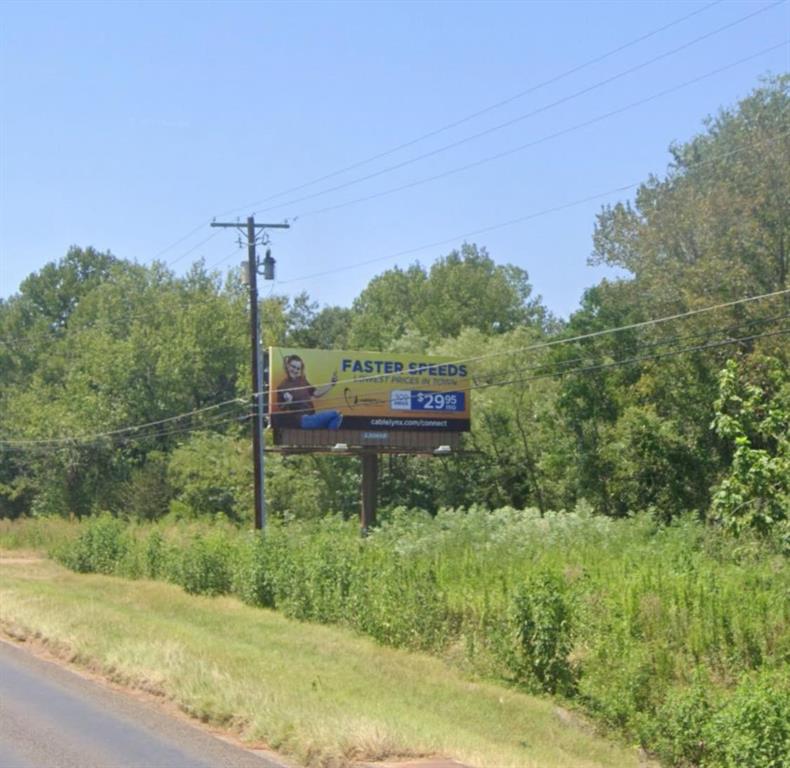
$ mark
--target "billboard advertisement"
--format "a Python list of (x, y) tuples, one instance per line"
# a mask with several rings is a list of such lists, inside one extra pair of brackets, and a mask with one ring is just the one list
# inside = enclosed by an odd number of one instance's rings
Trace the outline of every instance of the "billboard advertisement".
[(304, 349), (272, 347), (269, 351), (269, 406), (270, 424), (275, 428), (339, 430), (469, 431), (470, 426), (470, 406), (469, 387), (471, 378), (468, 366), (451, 359), (413, 354)]

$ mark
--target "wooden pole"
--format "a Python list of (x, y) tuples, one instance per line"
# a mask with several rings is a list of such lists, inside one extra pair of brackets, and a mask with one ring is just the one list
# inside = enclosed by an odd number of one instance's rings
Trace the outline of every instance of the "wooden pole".
[(362, 536), (366, 536), (371, 528), (375, 523), (377, 494), (378, 470), (378, 453), (374, 450), (362, 452), (362, 481), (361, 485), (362, 495), (360, 520)]

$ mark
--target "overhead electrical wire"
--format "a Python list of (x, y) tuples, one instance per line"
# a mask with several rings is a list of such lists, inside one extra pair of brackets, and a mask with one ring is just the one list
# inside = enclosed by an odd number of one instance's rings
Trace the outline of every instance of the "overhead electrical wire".
[(0, 441), (0, 450), (21, 453), (45, 453), (77, 447), (85, 447), (105, 445), (109, 439), (118, 447), (123, 447), (144, 442), (190, 433), (214, 429), (224, 425), (234, 423), (241, 424), (252, 419), (252, 414), (246, 413), (232, 417), (219, 417), (207, 420), (200, 423), (180, 427), (172, 426), (143, 434), (128, 434), (85, 440), (76, 440), (55, 445), (47, 444), (3, 445)]
[(625, 112), (656, 100), (741, 65), (775, 50), (788, 47), (788, 41), (783, 41), (701, 75), (681, 83), (592, 118), (511, 148), (444, 171), (390, 188), (332, 205), (299, 213), (292, 218), (303, 218), (326, 213), (393, 194), (427, 184), (513, 155), (576, 131), (586, 128)]
[[(611, 363), (589, 364), (568, 368), (563, 366), (584, 362), (586, 358), (577, 357), (572, 359), (513, 366), (504, 371), (473, 375), (469, 389), (486, 388), (490, 383), (480, 384), (479, 379), (493, 379), (497, 381), (499, 377), (517, 372), (554, 368), (539, 375), (535, 379), (554, 377), (581, 371), (595, 370), (602, 366), (611, 368)], [(639, 346), (647, 349), (656, 347), (667, 346), (671, 349), (679, 347), (681, 341), (699, 338), (710, 339), (717, 335), (729, 332), (745, 326), (774, 322), (790, 318), (787, 313), (769, 318), (757, 318), (723, 328), (715, 329), (697, 333), (676, 336), (672, 339), (651, 342), (647, 344), (639, 342)], [(715, 342), (714, 347), (751, 339), (762, 338), (765, 334), (755, 334), (735, 339), (729, 338)], [(385, 396), (390, 392), (390, 388), (378, 390), (365, 390), (365, 396)], [(288, 409), (285, 415), (296, 415), (313, 412), (311, 407), (302, 409)], [(629, 358), (626, 362), (631, 363), (656, 358), (655, 354)], [(333, 398), (326, 398), (325, 404), (328, 408), (339, 396)], [(704, 345), (684, 348), (684, 350), (708, 348)], [(278, 387), (277, 392), (286, 392), (293, 388)], [(513, 348), (502, 353), (511, 355), (516, 352)], [(777, 335), (773, 332), (768, 332), (768, 336)], [(621, 362), (615, 361), (615, 367)]]
[[(585, 204), (636, 188), (644, 182), (639, 181), (617, 187), (576, 200), (482, 227), (425, 244), (382, 256), (326, 270), (277, 281), (279, 285), (300, 282), (341, 272), (414, 254), (423, 251), (501, 229)], [(748, 150), (773, 144), (790, 135), (790, 129), (772, 138), (749, 143), (694, 164), (693, 170), (715, 164)], [(53, 337), (58, 332), (55, 328), (44, 332), (0, 338), (0, 345), (12, 347), (19, 342), (28, 342), (33, 339)], [(186, 307), (209, 305), (221, 298), (219, 294), (206, 299), (193, 300)], [(210, 272), (238, 252), (237, 246), (221, 259), (206, 267)], [(126, 322), (148, 318), (150, 313), (132, 313), (125, 316)], [(95, 327), (102, 321), (98, 319), (96, 322), (78, 326), (76, 330), (80, 332)]]
[(221, 416), (201, 422), (202, 423), (183, 426), (169, 426), (165, 428), (158, 428), (154, 431), (143, 435), (129, 434), (122, 435), (111, 438), (119, 441), (121, 445), (125, 445), (145, 440), (157, 439), (171, 436), (179, 434), (183, 434), (210, 429), (227, 424), (235, 423), (240, 424), (250, 420), (253, 416), (248, 412), (233, 416)]
[[(504, 228), (584, 204), (633, 189), (644, 183), (639, 181), (617, 187), (563, 204), (527, 214), (504, 221), (482, 227), (425, 244), (382, 256), (318, 272), (278, 281), (278, 285), (300, 282), (402, 257)], [(778, 142), (790, 134), (790, 130), (775, 137), (746, 144), (729, 151), (695, 163), (693, 169), (711, 165), (748, 150)], [(33, 339), (50, 337), (56, 335), (59, 329), (51, 329), (45, 332), (0, 338), (0, 345), (11, 348), (19, 342), (28, 342)], [(212, 271), (239, 251), (237, 246), (221, 259), (205, 268)], [(216, 295), (204, 300), (189, 302), (188, 307), (206, 305), (214, 303), (222, 296)], [(126, 322), (149, 317), (149, 313), (137, 313), (125, 316)], [(80, 332), (94, 327), (103, 321), (97, 320), (96, 322), (78, 326), (76, 330)]]
[[(723, 0), (715, 0), (706, 5), (636, 37), (618, 46), (489, 105), (480, 108), (466, 115), (388, 149), (330, 172), (306, 182), (284, 189), (265, 198), (223, 212), (216, 215), (222, 217), (236, 214), (287, 194), (292, 193), (342, 174), (407, 148), (452, 129), (555, 83), (607, 59), (678, 25), (721, 4)], [(153, 258), (155, 260), (187, 240), (210, 223), (210, 219), (202, 222), (183, 236), (159, 251)]]
[[(679, 334), (663, 339), (646, 342), (641, 339), (634, 339), (634, 345), (637, 350), (651, 349), (664, 346), (672, 347), (689, 340), (703, 338), (711, 338), (713, 335), (723, 333), (732, 335), (736, 331), (745, 327), (773, 323), (783, 320), (790, 319), (790, 314), (786, 313), (763, 318), (757, 317), (735, 323), (722, 328), (710, 329), (693, 333)], [(558, 368), (562, 366), (572, 366), (586, 361), (588, 356), (539, 363), (535, 363), (525, 367), (519, 366), (517, 370), (537, 370), (551, 366)], [(501, 374), (482, 374), (482, 376), (496, 376)], [(479, 376), (473, 374), (472, 378), (476, 380)]]
[(246, 210), (329, 179), (388, 156), (452, 129), (555, 83), (609, 58), (708, 10), (721, 4), (722, 0), (715, 1), (669, 22), (591, 59), (572, 67), (487, 106), (478, 109), (464, 116), (390, 148), (303, 183), (284, 189), (258, 201), (254, 201), (222, 213), (220, 216), (232, 215), (241, 211)]
[[(786, 0), (778, 0), (736, 20), (695, 38), (690, 41), (590, 85), (554, 101), (491, 127), (400, 162), (313, 193), (255, 210), (256, 215), (316, 198), (372, 179), (455, 148), (518, 123), (585, 95), (636, 72), (747, 21), (756, 16), (783, 4)], [(704, 77), (710, 76), (724, 70), (715, 70)], [(646, 102), (638, 101), (629, 107), (639, 105)], [(671, 93), (674, 88), (660, 93)], [(697, 82), (696, 78), (686, 84)], [(749, 60), (745, 59), (730, 66)], [(618, 114), (618, 110), (610, 114)], [(787, 45), (786, 39), (782, 44)]]
[(187, 240), (193, 235), (200, 231), (211, 222), (209, 219), (202, 222), (197, 226), (178, 239), (159, 251), (152, 257), (152, 261), (155, 261), (163, 255)]
[(790, 328), (785, 328), (781, 330), (722, 340), (699, 345), (681, 348), (681, 349), (663, 353), (658, 353), (587, 366), (583, 366), (568, 370), (546, 373), (523, 378), (492, 382), (484, 384), (472, 385), (471, 388), (479, 390), (495, 386), (503, 386), (516, 383), (523, 383), (548, 378), (560, 377), (572, 374), (585, 373), (643, 362), (658, 360), (673, 356), (712, 349), (767, 338), (790, 334)]
[[(237, 398), (221, 403), (145, 424), (82, 437), (19, 441), (0, 440), (0, 445), (7, 448), (42, 447), (58, 444), (89, 444), (103, 438), (114, 437), (126, 441), (150, 440), (159, 437), (205, 429), (216, 425), (234, 422), (240, 423), (250, 418), (249, 414), (226, 418), (220, 417), (207, 423), (185, 427), (170, 427), (163, 431), (162, 425), (230, 404), (245, 404), (244, 400)], [(469, 389), (477, 389), (600, 370), (698, 351), (785, 334), (790, 330), (784, 330), (726, 339), (667, 352), (572, 368), (560, 368), (571, 362), (580, 362), (582, 358), (553, 362), (555, 370), (525, 378), (471, 384)], [(711, 310), (762, 298), (771, 297), (788, 293), (790, 289), (697, 310), (666, 318), (661, 318), (577, 336), (519, 348), (504, 350), (500, 353), (469, 358), (457, 362), (467, 362), (501, 354), (514, 354), (521, 351), (579, 341), (609, 333), (615, 333)], [(674, 337), (668, 340), (659, 340), (645, 345), (640, 341), (636, 342), (648, 348), (658, 346), (677, 346), (676, 340), (701, 337), (709, 338), (718, 333), (725, 333), (741, 326), (772, 322), (788, 318), (787, 314), (766, 318), (753, 318), (723, 329)], [(508, 373), (545, 368), (548, 364), (542, 363), (508, 369)], [(154, 433), (140, 434), (136, 433), (155, 426), (161, 428)], [(361, 377), (354, 380), (358, 382), (367, 377)]]
[[(790, 294), (790, 288), (747, 297), (670, 315), (637, 322), (614, 328), (609, 328), (568, 337), (562, 337), (499, 351), (473, 356), (443, 361), (443, 364), (453, 364), (457, 365), (471, 363), (504, 355), (544, 349), (562, 344), (577, 342), (625, 331), (644, 328), (691, 317), (722, 309)], [(379, 373), (368, 376), (354, 377), (319, 383), (311, 386), (320, 387), (329, 384), (340, 384), (369, 381), (379, 378)], [(281, 388), (281, 392), (302, 389), (303, 386)], [(415, 368), (415, 374), (423, 373), (424, 368)], [(259, 392), (254, 395), (263, 394)]]
[(247, 405), (246, 401), (240, 398), (233, 398), (225, 401), (161, 419), (149, 422), (88, 435), (75, 435), (64, 437), (29, 439), (0, 439), (0, 445), (28, 445), (51, 444), (64, 444), (78, 442), (88, 442), (96, 439), (116, 436), (128, 433), (137, 432), (142, 430), (176, 421), (230, 405)]
[(219, 234), (219, 230), (215, 230), (209, 235), (198, 243), (181, 254), (175, 259), (166, 264), (171, 267), (196, 250), (207, 243)]
[[(688, 353), (704, 351), (747, 342), (790, 334), (790, 327), (775, 331), (771, 331), (734, 338), (730, 337), (707, 343), (672, 349), (670, 351), (631, 357), (624, 359), (551, 371), (520, 378), (489, 381), (484, 383), (472, 382), (466, 389), (472, 391), (507, 385), (592, 372), (645, 362), (653, 361)], [(288, 410), (283, 414), (291, 416), (314, 412), (312, 408)], [(508, 373), (534, 370), (535, 366), (513, 367)], [(385, 395), (389, 393), (389, 389), (366, 391), (366, 395)], [(288, 391), (288, 388), (278, 388), (278, 391)], [(548, 367), (545, 365), (536, 367)]]
[[(283, 286), (289, 283), (300, 282), (358, 268), (372, 264), (391, 260), (475, 236), (511, 226), (597, 200), (641, 186), (642, 180), (623, 185), (573, 201), (537, 211), (500, 222), (482, 227), (425, 244), (396, 252), (388, 255), (360, 261), (354, 263), (278, 281)], [(790, 135), (790, 129), (774, 138), (748, 144), (695, 164), (694, 169), (711, 164), (755, 147), (774, 143), (785, 137)]]
[[(220, 215), (229, 215), (291, 192), (301, 189), (391, 154), (458, 126), (565, 78), (642, 42), (714, 7), (721, 4), (722, 0), (716, 0), (700, 8), (656, 28), (606, 52), (514, 94), (504, 99), (475, 111), (459, 119), (400, 144), (392, 148), (310, 181), (274, 194), (260, 201), (233, 209)], [(151, 260), (156, 260), (188, 239), (210, 223), (211, 219), (203, 221), (184, 235), (157, 252)], [(740, 23), (755, 15), (770, 9), (773, 5), (769, 5), (708, 34), (715, 34), (723, 29)], [(211, 238), (207, 238), (168, 263), (173, 265), (205, 243)], [(786, 0), (780, 0), (775, 5), (780, 4)], [(686, 45), (695, 44), (695, 40)]]
[[(780, 296), (790, 293), (790, 288), (742, 298), (662, 317), (645, 320), (623, 326), (585, 333), (570, 337), (563, 337), (491, 353), (448, 361), (448, 364), (465, 364), (503, 355), (543, 349), (558, 345), (581, 341), (630, 330), (638, 329), (699, 315), (713, 311)], [(103, 437), (114, 434), (141, 429), (221, 407), (230, 403), (245, 403), (241, 399), (236, 398), (214, 405), (180, 414), (152, 423), (132, 426), (106, 433), (100, 433), (92, 437)], [(336, 384), (362, 382), (377, 378), (376, 374), (365, 377), (354, 377), (313, 385), (320, 386), (330, 383)], [(19, 443), (65, 441), (77, 439), (73, 437), (35, 440), (0, 440), (0, 445), (16, 442)], [(301, 389), (296, 386), (281, 391)], [(257, 397), (263, 393), (253, 393)]]
[[(685, 88), (778, 49), (788, 45), (787, 40), (767, 48), (669, 88), (582, 122), (504, 151), (440, 173), (401, 185), (326, 207), (303, 212), (292, 218), (301, 218), (330, 212), (433, 182), (509, 156), (570, 133), (592, 125)], [(279, 281), (281, 285), (313, 278), (381, 261), (389, 260), (450, 242), (456, 239), (484, 233), (587, 203), (593, 200), (630, 189), (639, 184), (633, 183), (565, 204), (542, 210), (528, 215), (414, 248), (404, 250), (388, 256), (367, 260), (343, 267)], [(783, 4), (786, 0), (780, 0), (709, 34), (713, 34), (771, 8)], [(278, 205), (283, 206), (323, 194), (323, 192)], [(707, 36), (703, 36), (681, 47), (685, 47)], [(229, 259), (231, 254), (216, 264)], [(267, 208), (255, 213), (271, 210)]]
[[(663, 359), (693, 352), (697, 352), (790, 334), (790, 327), (779, 330), (748, 335), (736, 338), (729, 338), (653, 354), (639, 356), (567, 369), (556, 370), (530, 376), (480, 383), (476, 382), (469, 385), (468, 390), (479, 390), (514, 384), (521, 384), (549, 378), (555, 378), (592, 372)], [(84, 437), (61, 438), (56, 440), (34, 440), (20, 441), (0, 440), (0, 448), (16, 450), (23, 449), (51, 449), (59, 446), (88, 445), (109, 437), (119, 438), (127, 443), (153, 439), (174, 434), (198, 431), (221, 424), (234, 422), (241, 423), (251, 418), (250, 413), (237, 417), (216, 419), (208, 424), (197, 425), (181, 428), (175, 427), (163, 432), (142, 435), (130, 434), (130, 432), (142, 429), (143, 425), (122, 430), (117, 430)], [(534, 370), (535, 366), (513, 367), (508, 373)], [(289, 416), (313, 411), (307, 408), (288, 411)], [(147, 427), (175, 420), (178, 416), (170, 419), (148, 423)]]
[[(548, 348), (556, 345), (576, 342), (611, 334), (656, 325), (750, 302), (772, 298), (790, 293), (790, 288), (778, 291), (747, 297), (660, 318), (656, 318), (607, 329), (517, 347), (506, 350), (454, 360), (454, 364), (468, 363), (503, 355)], [(55, 444), (85, 441), (133, 432), (175, 421), (232, 404), (247, 405), (242, 398), (234, 398), (219, 403), (151, 422), (83, 436), (76, 435), (42, 439), (0, 439), (0, 446)], [(377, 377), (371, 376), (339, 380), (331, 383), (349, 383), (366, 381)], [(252, 397), (261, 396), (263, 392), (253, 393)], [(293, 387), (280, 390), (297, 389), (301, 387)]]

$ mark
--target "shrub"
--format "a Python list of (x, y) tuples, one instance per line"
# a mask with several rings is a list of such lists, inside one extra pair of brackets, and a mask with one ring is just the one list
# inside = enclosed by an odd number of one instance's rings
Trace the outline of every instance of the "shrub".
[(129, 478), (123, 485), (120, 491), (121, 512), (133, 520), (155, 520), (164, 516), (168, 511), (169, 503), (173, 495), (173, 489), (167, 477), (167, 467), (166, 456), (158, 452), (152, 452), (148, 454), (146, 463), (131, 470)]
[[(790, 655), (787, 560), (756, 532), (743, 532), (736, 543), (721, 529), (707, 527), (690, 516), (663, 527), (644, 514), (621, 522), (581, 513), (540, 513), (530, 510), (472, 508), (468, 510), (440, 510), (435, 518), (412, 510), (393, 510), (386, 523), (362, 540), (355, 523), (333, 518), (312, 521), (270, 522), (265, 534), (242, 534), (226, 523), (170, 518), (150, 527), (130, 527), (124, 535), (120, 522), (104, 516), (83, 524), (76, 544), (66, 547), (73, 568), (168, 579), (193, 593), (220, 594), (232, 591), (248, 604), (273, 607), (294, 618), (347, 625), (388, 645), (465, 655), (469, 670), (517, 683), (535, 691), (572, 697), (602, 722), (658, 752), (668, 764), (726, 768), (736, 765), (778, 768), (787, 739), (788, 683), (777, 673)], [(735, 682), (745, 673), (757, 674), (738, 687)]]
[(568, 658), (572, 647), (571, 628), (571, 611), (567, 601), (562, 580), (552, 573), (544, 572), (531, 577), (518, 591), (513, 599), (510, 610), (509, 621), (514, 637), (509, 666), (518, 680), (539, 691), (569, 693), (573, 689), (574, 673)]
[(251, 504), (251, 480), (247, 446), (244, 441), (228, 436), (212, 433), (204, 434), (198, 433), (193, 435), (171, 455), (167, 471), (167, 479), (177, 496), (170, 505), (171, 509), (188, 510), (187, 514), (213, 516), (220, 514), (237, 521), (243, 520)]
[(184, 550), (178, 575), (181, 585), (189, 594), (217, 595), (229, 593), (231, 585), (231, 561), (233, 548), (228, 537), (220, 533), (212, 533), (205, 536), (198, 536)]
[(232, 591), (239, 596), (242, 601), (250, 605), (272, 608), (275, 606), (275, 593), (273, 553), (276, 547), (269, 532), (251, 534), (239, 549), (238, 556), (233, 566), (232, 581)]
[(380, 558), (369, 555), (356, 571), (352, 591), (348, 599), (347, 620), (351, 625), (382, 643), (393, 646), (424, 650), (438, 650), (445, 646), (452, 637), (451, 616), (445, 596), (439, 586), (435, 569), (430, 565), (404, 557)]
[(108, 574), (114, 573), (119, 562), (127, 552), (130, 542), (124, 522), (107, 513), (103, 513), (88, 522), (85, 529), (73, 543), (60, 549), (56, 554), (63, 564), (75, 571)]
[(706, 766), (721, 766), (725, 768), (785, 768), (790, 762), (790, 680), (778, 674), (765, 673), (755, 678), (747, 678), (739, 685), (732, 696), (713, 718), (708, 729), (708, 734), (711, 744), (711, 755), (704, 761)]
[(640, 730), (642, 743), (648, 745), (666, 762), (671, 765), (701, 765), (703, 761), (710, 751), (707, 735), (714, 710), (710, 682), (699, 682), (687, 688), (678, 688), (669, 692), (655, 714), (651, 714), (642, 718), (644, 722)]

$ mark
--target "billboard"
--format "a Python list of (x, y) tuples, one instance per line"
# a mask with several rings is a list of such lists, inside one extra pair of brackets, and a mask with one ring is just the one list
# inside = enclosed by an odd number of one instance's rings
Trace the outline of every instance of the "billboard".
[(422, 355), (271, 347), (269, 351), (269, 416), (272, 427), (305, 430), (364, 430), (456, 432), (468, 431), (470, 427), (469, 367), (450, 358), (430, 357)]

